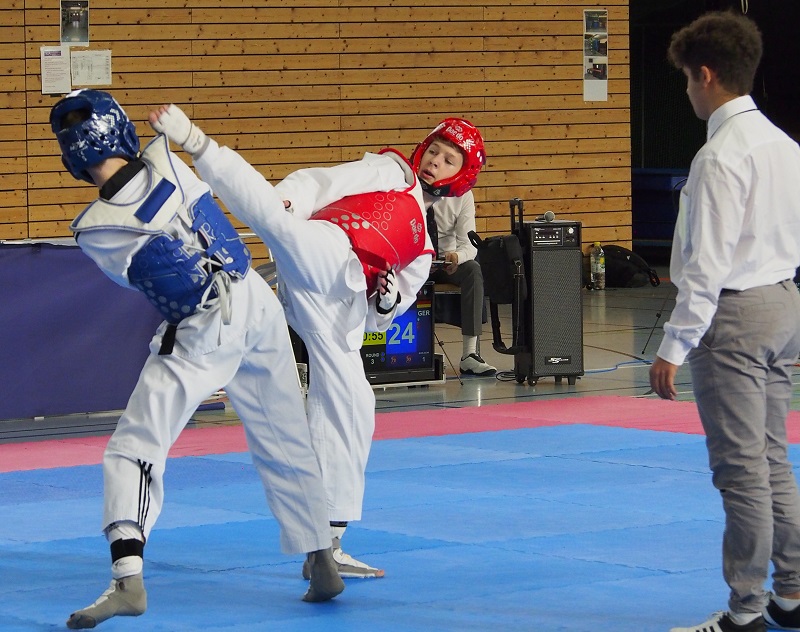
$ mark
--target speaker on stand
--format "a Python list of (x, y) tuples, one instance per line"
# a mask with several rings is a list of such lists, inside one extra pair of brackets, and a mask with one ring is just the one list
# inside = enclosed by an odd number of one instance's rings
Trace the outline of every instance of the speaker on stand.
[(528, 287), (527, 297), (521, 310), (514, 310), (514, 327), (518, 318), (523, 318), (522, 326), (525, 349), (514, 356), (514, 374), (517, 382), (535, 385), (541, 377), (553, 376), (558, 384), (565, 376), (570, 385), (575, 385), (578, 376), (583, 376), (582, 272), (583, 258), (581, 247), (581, 222), (551, 221), (522, 222), (516, 226), (523, 247), (525, 271)]

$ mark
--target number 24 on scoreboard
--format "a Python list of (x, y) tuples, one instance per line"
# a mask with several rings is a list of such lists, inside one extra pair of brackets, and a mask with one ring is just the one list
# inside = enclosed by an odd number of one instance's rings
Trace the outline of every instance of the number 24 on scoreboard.
[(415, 341), (415, 330), (413, 321), (409, 321), (404, 323), (394, 322), (391, 324), (386, 332), (364, 332), (363, 345), (380, 345), (385, 343), (387, 347), (400, 345), (409, 346), (413, 346)]

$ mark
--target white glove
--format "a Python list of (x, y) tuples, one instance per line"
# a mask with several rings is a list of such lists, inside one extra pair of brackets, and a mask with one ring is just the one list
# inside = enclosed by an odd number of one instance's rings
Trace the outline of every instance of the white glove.
[(193, 156), (201, 154), (208, 144), (209, 139), (186, 115), (178, 106), (171, 104), (166, 109), (162, 108), (157, 113), (151, 114), (150, 121), (151, 125), (156, 132), (165, 134), (169, 139), (179, 145), (188, 153)]
[(377, 289), (378, 295), (376, 303), (377, 312), (383, 315), (390, 313), (400, 300), (399, 288), (396, 282), (395, 273), (393, 269), (379, 273)]

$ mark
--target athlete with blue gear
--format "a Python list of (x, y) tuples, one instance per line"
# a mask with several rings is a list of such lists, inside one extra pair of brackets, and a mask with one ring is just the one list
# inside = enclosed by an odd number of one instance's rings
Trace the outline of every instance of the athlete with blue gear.
[(164, 315), (138, 382), (105, 450), (103, 464), (105, 492), (103, 530), (111, 546), (112, 584), (94, 603), (72, 614), (66, 624), (71, 629), (91, 628), (114, 616), (141, 616), (147, 606), (143, 578), (143, 550), (163, 505), (163, 476), (169, 449), (203, 400), (224, 387), (244, 426), (253, 461), (262, 480), (270, 508), (281, 528), (281, 549), (286, 553), (304, 553), (312, 574), (304, 601), (326, 601), (345, 589), (332, 555), (325, 492), (312, 444), (285, 318), (277, 298), (257, 273), (250, 271), (250, 253), (202, 181), (170, 151), (166, 137), (159, 135), (139, 153), (139, 139), (129, 118), (110, 94), (95, 90), (82, 90), (70, 94), (53, 106), (50, 122), (60, 146), (65, 167), (77, 179), (97, 184), (100, 194), (70, 225), (79, 246), (117, 284), (143, 292)]

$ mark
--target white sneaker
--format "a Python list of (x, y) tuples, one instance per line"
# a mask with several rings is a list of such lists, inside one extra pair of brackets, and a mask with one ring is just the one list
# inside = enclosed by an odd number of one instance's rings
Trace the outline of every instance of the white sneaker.
[(70, 629), (80, 629), (93, 628), (98, 624), (115, 616), (137, 616), (143, 614), (147, 607), (147, 598), (143, 583), (142, 572), (138, 574), (120, 579), (113, 579), (109, 587), (92, 605), (71, 614), (65, 625)]
[(486, 363), (476, 352), (461, 359), (460, 366), (460, 373), (462, 374), (482, 376), (491, 376), (496, 374), (496, 368)]

